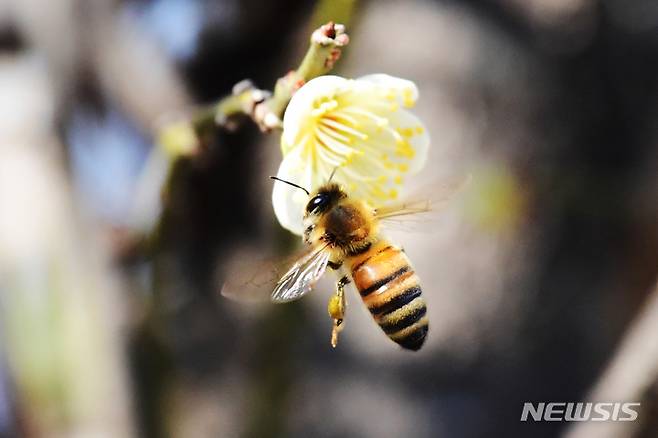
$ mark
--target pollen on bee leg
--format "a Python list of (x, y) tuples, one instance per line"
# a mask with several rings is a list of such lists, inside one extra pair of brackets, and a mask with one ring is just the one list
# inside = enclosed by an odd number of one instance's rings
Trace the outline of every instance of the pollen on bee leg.
[(344, 309), (343, 298), (339, 294), (335, 294), (330, 297), (328, 304), (328, 312), (330, 317), (335, 320), (342, 320), (344, 316)]
[(328, 304), (328, 312), (333, 321), (331, 337), (331, 344), (333, 348), (336, 348), (338, 341), (338, 336), (344, 325), (344, 320), (346, 304), (344, 293), (344, 287), (349, 281), (345, 275), (338, 281), (336, 293), (330, 297)]
[(331, 296), (329, 300), (328, 307), (328, 312), (333, 322), (332, 326), (331, 339), (331, 344), (333, 348), (336, 348), (338, 341), (338, 333), (342, 330), (343, 326), (344, 314), (344, 297), (338, 292)]

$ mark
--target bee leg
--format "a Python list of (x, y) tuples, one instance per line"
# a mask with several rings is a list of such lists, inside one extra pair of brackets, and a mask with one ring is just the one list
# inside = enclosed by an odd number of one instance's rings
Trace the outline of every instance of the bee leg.
[(328, 312), (333, 321), (333, 324), (331, 338), (331, 344), (334, 349), (337, 345), (339, 332), (343, 329), (343, 323), (345, 315), (346, 303), (344, 291), (344, 287), (350, 282), (347, 276), (343, 276), (337, 283), (336, 293), (330, 297), (328, 305)]

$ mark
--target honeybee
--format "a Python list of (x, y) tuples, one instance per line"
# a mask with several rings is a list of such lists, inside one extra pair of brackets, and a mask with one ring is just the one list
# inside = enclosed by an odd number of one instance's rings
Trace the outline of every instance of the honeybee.
[(393, 341), (406, 350), (418, 351), (423, 345), (429, 330), (426, 301), (422, 295), (420, 280), (404, 250), (393, 243), (381, 233), (380, 226), (383, 220), (431, 211), (433, 201), (445, 201), (465, 183), (463, 177), (438, 187), (431, 199), (410, 200), (375, 208), (363, 200), (352, 197), (338, 184), (330, 181), (311, 192), (291, 182), (272, 177), (277, 180), (305, 191), (309, 197), (303, 216), (303, 240), (309, 249), (296, 259), (290, 268), (279, 278), (274, 270), (258, 266), (255, 271), (244, 271), (229, 279), (222, 288), (222, 295), (237, 298), (264, 291), (271, 291), (270, 298), (273, 302), (280, 303), (296, 300), (310, 292), (328, 268), (340, 274), (335, 293), (329, 299), (328, 312), (333, 321), (331, 345), (336, 348), (339, 333), (343, 328), (346, 307), (345, 286), (353, 282), (363, 302), (383, 332)]

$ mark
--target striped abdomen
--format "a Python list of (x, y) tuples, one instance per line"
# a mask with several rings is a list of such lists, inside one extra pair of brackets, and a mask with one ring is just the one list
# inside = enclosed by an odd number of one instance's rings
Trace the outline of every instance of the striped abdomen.
[(409, 260), (401, 248), (392, 245), (387, 241), (380, 241), (376, 244), (372, 245), (368, 251), (352, 258), (350, 262), (353, 280), (364, 302), (376, 321), (387, 336), (404, 348), (412, 350), (421, 349), (428, 331), (428, 321), (426, 304), (421, 294), (421, 289), (418, 276), (414, 272)]

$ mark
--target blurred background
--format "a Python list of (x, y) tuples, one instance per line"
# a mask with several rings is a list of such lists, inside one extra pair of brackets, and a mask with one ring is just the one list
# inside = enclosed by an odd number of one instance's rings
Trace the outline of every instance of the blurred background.
[[(238, 0), (3, 0), (0, 9), (0, 435), (8, 437), (553, 437), (658, 437), (658, 302), (655, 297), (658, 263), (658, 5), (654, 0), (271, 1)], [(415, 113), (427, 124), (432, 140), (429, 162), (415, 183), (456, 170), (473, 174), (472, 183), (429, 229), (412, 233), (391, 230), (391, 236), (406, 249), (423, 281), (431, 322), (429, 340), (418, 354), (401, 350), (382, 334), (351, 290), (348, 318), (337, 350), (330, 348), (326, 301), (333, 285), (326, 283), (304, 300), (284, 305), (246, 305), (228, 301), (218, 294), (228, 266), (242, 248), (292, 248), (299, 240), (278, 227), (272, 212), (268, 175), (275, 174), (281, 158), (277, 134), (263, 135), (248, 121), (234, 132), (216, 131), (195, 155), (169, 163), (156, 142), (159, 127), (196, 104), (215, 102), (245, 77), (270, 90), (276, 79), (299, 63), (314, 27), (329, 20), (345, 23), (352, 39), (335, 71), (350, 78), (380, 71), (416, 81), (421, 95)], [(519, 422), (523, 402), (591, 401), (642, 401), (637, 422), (576, 425), (563, 422)], [(161, 193), (168, 170), (172, 177)]]

